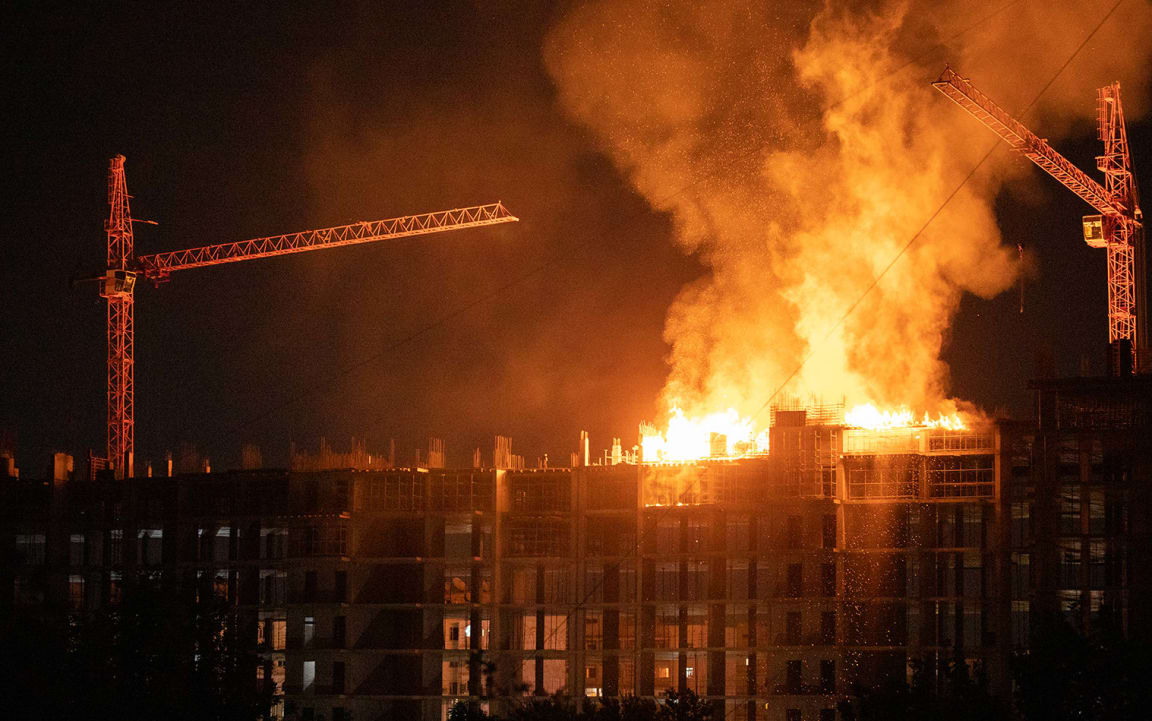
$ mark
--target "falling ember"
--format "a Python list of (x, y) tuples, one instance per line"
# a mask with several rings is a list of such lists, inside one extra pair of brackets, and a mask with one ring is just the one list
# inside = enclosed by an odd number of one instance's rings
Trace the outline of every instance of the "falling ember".
[(698, 418), (688, 418), (679, 407), (672, 407), (666, 431), (661, 432), (654, 426), (646, 424), (641, 426), (641, 445), (644, 462), (679, 462), (711, 457), (734, 457), (768, 453), (768, 430), (756, 432), (752, 418), (743, 418), (732, 408)]

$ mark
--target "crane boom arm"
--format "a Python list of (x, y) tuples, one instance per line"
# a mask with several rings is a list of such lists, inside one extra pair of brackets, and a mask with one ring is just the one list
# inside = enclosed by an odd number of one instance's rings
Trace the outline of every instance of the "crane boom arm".
[(934, 87), (962, 107), (996, 133), (1012, 147), (1020, 152), (1103, 214), (1114, 217), (1125, 215), (1125, 210), (1105, 187), (1082, 171), (973, 86), (969, 80), (960, 76), (950, 68), (946, 68), (938, 80), (932, 83)]
[(370, 222), (362, 222), (341, 226), (161, 253), (137, 256), (136, 267), (148, 277), (158, 281), (174, 271), (361, 243), (518, 221), (501, 203), (497, 203), (407, 216)]

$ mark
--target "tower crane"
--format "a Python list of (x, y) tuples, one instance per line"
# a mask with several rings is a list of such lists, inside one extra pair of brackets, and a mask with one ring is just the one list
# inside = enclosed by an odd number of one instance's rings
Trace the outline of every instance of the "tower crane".
[(124, 169), (125, 157), (118, 155), (110, 160), (108, 172), (108, 200), (110, 211), (105, 226), (107, 241), (107, 266), (104, 273), (91, 279), (99, 281), (101, 295), (107, 302), (107, 456), (93, 459), (94, 467), (113, 468), (118, 478), (132, 475), (134, 444), (134, 298), (136, 280), (141, 275), (157, 283), (166, 281), (172, 272), (189, 269), (397, 238), (518, 221), (500, 202), (489, 204), (319, 229), (147, 255), (134, 255), (134, 238)]
[(1123, 367), (1129, 367), (1140, 373), (1152, 373), (1152, 359), (1149, 355), (1144, 236), (1138, 191), (1128, 144), (1118, 81), (1098, 90), (1097, 105), (1098, 138), (1104, 143), (1104, 153), (1097, 157), (1097, 169), (1104, 173), (1105, 181), (1103, 185), (1086, 174), (978, 90), (969, 80), (947, 67), (933, 86), (978, 119), (1015, 149), (1063, 184), (1100, 213), (1083, 217), (1084, 240), (1090, 247), (1106, 249), (1107, 262), (1109, 339), (1112, 357)]

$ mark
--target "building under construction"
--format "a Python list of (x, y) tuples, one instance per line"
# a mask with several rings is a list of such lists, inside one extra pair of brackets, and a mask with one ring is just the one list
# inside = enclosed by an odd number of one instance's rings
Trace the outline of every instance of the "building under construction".
[(1148, 558), (1152, 464), (1152, 377), (1038, 382), (1035, 421), (997, 423), (960, 431), (915, 426), (879, 432), (847, 427), (831, 416), (782, 409), (774, 413), (769, 455), (678, 464), (589, 463), (584, 449), (570, 468), (525, 470), (506, 443), (497, 445), (497, 468), (392, 468), (381, 470), (252, 470), (116, 480), (110, 472), (94, 480), (75, 479), (61, 456), (50, 481), (11, 477), (4, 481), (5, 542), (17, 550), (18, 564), (4, 571), (4, 603), (25, 607), (90, 609), (115, 599), (124, 580), (143, 570), (182, 579), (191, 593), (214, 594), (236, 605), (265, 659), (252, 683), (275, 684), (279, 713), (298, 720), (443, 719), (454, 701), (472, 696), (497, 711), (508, 696), (562, 692), (578, 697), (653, 696), (668, 688), (691, 689), (711, 700), (723, 719), (833, 720), (837, 703), (857, 687), (904, 679), (920, 662), (929, 679), (954, 658), (983, 666), (995, 693), (1007, 693), (1009, 657), (1025, 647), (1039, 614), (1058, 613), (1087, 629), (1109, 615), (1136, 637), (1150, 637), (1148, 570), (1133, 559)]

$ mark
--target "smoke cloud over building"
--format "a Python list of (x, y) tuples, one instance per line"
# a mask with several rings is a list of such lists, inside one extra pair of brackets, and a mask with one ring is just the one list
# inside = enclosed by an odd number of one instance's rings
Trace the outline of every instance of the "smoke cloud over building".
[[(1070, 4), (1065, 8), (903, 2), (813, 8), (811, 3), (769, 4), (731, 0), (671, 6), (641, 1), (589, 3), (570, 12), (554, 29), (545, 45), (546, 62), (567, 113), (592, 129), (607, 152), (654, 207), (673, 216), (682, 250), (702, 258), (712, 273), (683, 288), (666, 316), (670, 371), (662, 400), (696, 415), (727, 408), (752, 415), (780, 388), (801, 396), (906, 405), (922, 411), (950, 411), (948, 367), (940, 359), (948, 328), (965, 291), (987, 299), (1011, 287), (1019, 271), (1013, 239), (1001, 238), (992, 203), (1005, 183), (1028, 172), (1008, 152), (997, 152), (973, 175), (874, 288), (870, 287), (995, 143), (972, 120), (934, 95), (928, 83), (950, 60), (1014, 109), (1023, 110), (1106, 12), (1110, 3)], [(1143, 3), (1120, 8), (1095, 38), (1034, 108), (1050, 138), (1092, 118), (1093, 88), (1106, 80), (1121, 79), (1135, 115), (1146, 105), (1143, 71), (1149, 50), (1137, 40), (1152, 23), (1152, 11)]]

